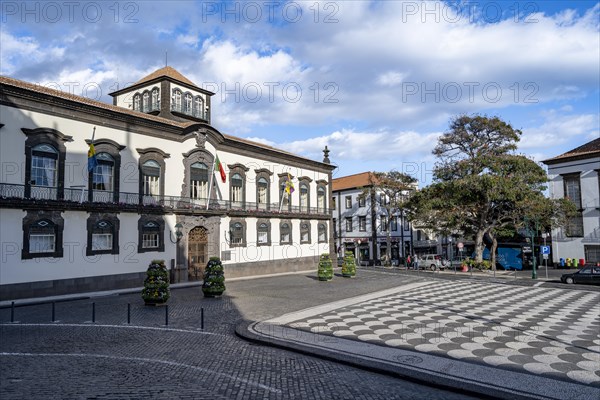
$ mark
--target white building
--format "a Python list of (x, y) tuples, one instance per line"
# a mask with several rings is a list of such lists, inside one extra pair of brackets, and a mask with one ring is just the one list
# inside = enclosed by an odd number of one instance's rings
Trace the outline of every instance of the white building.
[[(0, 77), (0, 152), (2, 171), (0, 178), (1, 261), (0, 268), (0, 300), (94, 290), (142, 286), (146, 268), (153, 259), (165, 259), (175, 281), (201, 279), (202, 268), (211, 256), (222, 257), (227, 277), (316, 269), (318, 256), (333, 249), (331, 218), (327, 199), (331, 198), (331, 166), (326, 152), (322, 163), (267, 146), (223, 134), (210, 125), (212, 93), (198, 87), (171, 67), (164, 67), (127, 88), (112, 93), (114, 104), (107, 104), (6, 77)], [(89, 173), (87, 154), (95, 127), (94, 143), (98, 165)], [(225, 183), (214, 169), (217, 156), (225, 170)], [(289, 178), (295, 190), (289, 197), (283, 191)]]
[(364, 196), (363, 189), (372, 187), (370, 171), (358, 174), (337, 178), (332, 181), (333, 192), (332, 205), (335, 241), (339, 256), (342, 256), (344, 251), (350, 251), (365, 265), (372, 265), (381, 260), (382, 256), (386, 254), (388, 225), (391, 233), (391, 257), (393, 262), (397, 262), (401, 259), (413, 253), (412, 228), (407, 219), (399, 212), (391, 216), (391, 221), (388, 220), (387, 212), (380, 204), (382, 194), (371, 190), (370, 195)]
[(583, 259), (589, 263), (600, 263), (600, 142), (600, 137), (563, 154), (544, 161), (548, 168), (550, 197), (557, 199), (567, 197), (575, 203), (580, 214), (572, 219), (565, 229), (557, 229), (552, 232), (552, 245), (553, 261), (558, 263), (560, 259), (574, 258)]

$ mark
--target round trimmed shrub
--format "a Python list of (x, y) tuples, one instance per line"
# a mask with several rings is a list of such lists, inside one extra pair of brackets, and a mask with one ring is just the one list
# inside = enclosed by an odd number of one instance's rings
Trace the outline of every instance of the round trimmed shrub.
[(221, 261), (219, 257), (211, 257), (208, 262), (206, 267), (204, 273), (202, 288), (205, 297), (213, 297), (220, 296), (225, 290), (225, 283), (224, 270)]
[(332, 261), (328, 253), (323, 253), (320, 257), (318, 269), (318, 279), (321, 281), (330, 281), (333, 277), (333, 272)]
[(144, 283), (144, 287), (142, 291), (142, 297), (146, 304), (159, 304), (164, 303), (170, 298), (169, 279), (169, 275), (164, 260), (153, 260), (148, 268), (146, 272), (146, 277)]
[(354, 277), (356, 274), (356, 266), (354, 256), (352, 252), (346, 251), (344, 257), (344, 261), (342, 267), (342, 276), (345, 277)]

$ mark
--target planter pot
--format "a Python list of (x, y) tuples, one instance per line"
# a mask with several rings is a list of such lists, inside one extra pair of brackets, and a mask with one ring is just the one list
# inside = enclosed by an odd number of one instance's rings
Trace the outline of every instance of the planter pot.
[(213, 291), (203, 290), (203, 293), (205, 297), (218, 297), (222, 295), (223, 294), (223, 290), (217, 291)]
[(468, 266), (464, 265), (461, 265), (461, 272), (468, 272)]
[(162, 300), (144, 300), (145, 305), (148, 306), (158, 306), (165, 305), (166, 303), (166, 301)]

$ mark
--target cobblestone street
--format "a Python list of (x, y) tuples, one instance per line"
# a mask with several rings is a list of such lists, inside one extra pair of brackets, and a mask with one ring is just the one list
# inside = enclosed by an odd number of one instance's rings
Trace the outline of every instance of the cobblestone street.
[[(92, 398), (96, 399), (159, 398), (253, 399), (258, 398), (289, 399), (447, 399), (470, 398), (465, 395), (427, 386), (276, 348), (254, 344), (235, 336), (234, 329), (239, 322), (265, 319), (341, 299), (419, 281), (423, 278), (361, 270), (358, 279), (342, 279), (337, 277), (330, 283), (319, 283), (313, 273), (229, 282), (224, 296), (219, 299), (203, 299), (199, 286), (173, 290), (168, 309), (169, 326), (165, 326), (165, 307), (145, 307), (138, 293), (55, 303), (55, 323), (52, 323), (52, 304), (15, 307), (14, 324), (10, 323), (10, 308), (0, 309), (1, 337), (0, 398), (5, 399)], [(127, 324), (127, 303), (131, 304), (131, 324)], [(201, 307), (204, 311), (205, 330), (201, 330)], [(95, 303), (96, 322), (92, 323), (92, 303)]]

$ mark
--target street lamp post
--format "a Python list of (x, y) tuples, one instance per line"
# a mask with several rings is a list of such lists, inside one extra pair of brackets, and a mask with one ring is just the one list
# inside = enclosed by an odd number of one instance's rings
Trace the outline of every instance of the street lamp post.
[(526, 229), (528, 234), (530, 234), (531, 238), (532, 252), (532, 279), (537, 279), (536, 261), (535, 252), (535, 233), (537, 233), (537, 220), (535, 220), (535, 231), (532, 229), (534, 228), (529, 226), (529, 222), (533, 222), (526, 217), (525, 220)]
[(360, 265), (360, 249), (361, 241), (360, 238), (357, 242), (358, 246), (357, 247), (357, 265), (361, 266)]

